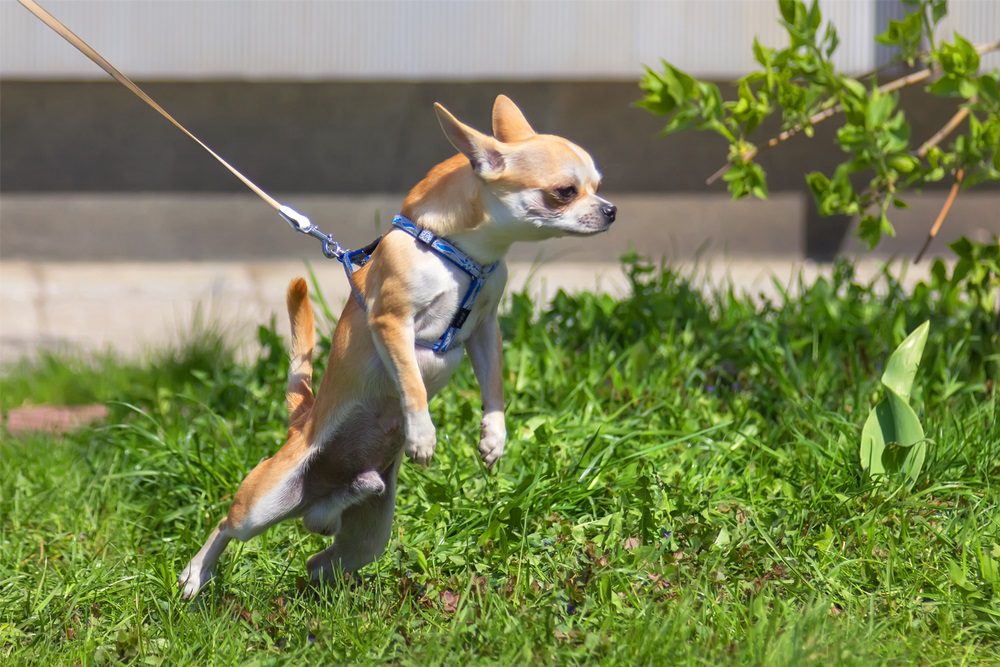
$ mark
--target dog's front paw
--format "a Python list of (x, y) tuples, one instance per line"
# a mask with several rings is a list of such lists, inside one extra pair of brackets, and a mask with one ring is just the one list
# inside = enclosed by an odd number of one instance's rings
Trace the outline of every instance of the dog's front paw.
[(485, 416), (481, 422), (481, 433), (479, 445), (479, 451), (482, 458), (487, 467), (492, 467), (503, 453), (506, 440), (506, 431), (503, 413), (492, 413)]
[(405, 452), (409, 458), (418, 464), (425, 465), (429, 463), (434, 453), (436, 445), (436, 430), (427, 411), (419, 413), (412, 413), (407, 416), (406, 431)]

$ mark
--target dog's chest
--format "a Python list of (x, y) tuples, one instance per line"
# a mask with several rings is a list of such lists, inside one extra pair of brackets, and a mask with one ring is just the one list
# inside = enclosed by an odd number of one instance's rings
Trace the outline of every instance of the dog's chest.
[[(440, 261), (423, 261), (414, 267), (413, 282), (415, 294), (421, 295), (415, 304), (414, 327), (417, 339), (433, 344), (444, 334), (453, 320), (470, 285), (471, 278), (458, 268)], [(453, 340), (448, 352), (441, 354), (422, 346), (417, 346), (417, 358), (428, 391), (433, 394), (444, 385), (463, 356), (464, 344), (472, 335), (481, 322), (496, 311), (506, 283), (507, 271), (505, 264), (501, 261), (494, 271), (486, 278), (467, 318)]]

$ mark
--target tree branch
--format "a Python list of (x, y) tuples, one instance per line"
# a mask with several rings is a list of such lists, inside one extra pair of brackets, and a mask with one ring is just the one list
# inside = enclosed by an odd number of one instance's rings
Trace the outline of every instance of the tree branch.
[[(925, 157), (929, 150), (936, 146), (960, 125), (969, 114), (969, 107), (961, 107), (948, 122), (926, 141), (920, 147), (917, 152), (917, 156), (922, 159)], [(974, 97), (971, 101), (975, 102)]]
[(959, 169), (955, 175), (955, 181), (952, 186), (948, 196), (931, 229), (923, 245), (914, 260), (914, 264), (919, 263), (931, 243), (938, 233), (954, 202), (958, 194), (964, 175), (964, 169)]
[[(843, 109), (839, 104), (834, 103), (828, 108), (823, 109), (810, 117), (806, 124), (794, 126), (767, 141), (763, 146), (745, 151), (740, 157), (745, 161), (752, 159), (762, 151), (774, 147), (800, 133), (807, 127), (811, 127), (822, 121), (831, 117)], [(878, 87), (880, 93), (892, 92), (927, 80), (935, 73), (934, 68), (929, 67), (891, 81)], [(1000, 49), (1000, 40), (989, 43), (976, 45), (975, 50), (980, 55)], [(711, 185), (729, 170), (730, 166), (728, 163), (721, 167), (706, 180), (706, 185)]]

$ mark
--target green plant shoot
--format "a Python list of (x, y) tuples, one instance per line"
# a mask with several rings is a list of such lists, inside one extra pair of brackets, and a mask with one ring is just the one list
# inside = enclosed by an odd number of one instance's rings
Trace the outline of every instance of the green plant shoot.
[(881, 381), (887, 396), (871, 410), (862, 430), (860, 449), (861, 465), (873, 478), (903, 472), (913, 483), (917, 479), (925, 458), (927, 445), (923, 429), (917, 415), (909, 404), (910, 394), (929, 331), (929, 320), (914, 330), (896, 349), (890, 357)]

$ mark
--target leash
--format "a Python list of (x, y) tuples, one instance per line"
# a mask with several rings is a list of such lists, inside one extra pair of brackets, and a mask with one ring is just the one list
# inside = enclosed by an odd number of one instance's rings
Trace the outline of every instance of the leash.
[(93, 48), (37, 3), (33, 0), (19, 0), (20, 4), (112, 77), (158, 113), (207, 152), (263, 201), (276, 210), (280, 217), (286, 221), (292, 229), (320, 240), (324, 256), (344, 263), (351, 253), (342, 247), (334, 238), (332, 234), (325, 234), (304, 215), (287, 205), (279, 202), (264, 191), (219, 155), (178, 121), (130, 79), (110, 63)]
[[(367, 305), (354, 277), (354, 271), (367, 263), (382, 237), (362, 248), (354, 250), (345, 249), (332, 235), (324, 233), (304, 215), (287, 205), (279, 202), (260, 188), (186, 128), (128, 77), (116, 68), (81, 38), (33, 0), (17, 0), (30, 12), (206, 151), (263, 201), (276, 210), (293, 230), (321, 240), (323, 256), (339, 261), (343, 266), (353, 295), (363, 310), (367, 310)], [(449, 350), (456, 335), (466, 321), (486, 279), (490, 276), (497, 265), (481, 266), (448, 240), (437, 236), (427, 229), (419, 227), (405, 216), (397, 215), (393, 220), (394, 226), (410, 235), (470, 276), (471, 281), (456, 313), (445, 332), (437, 341), (416, 340), (417, 344), (440, 355)]]

